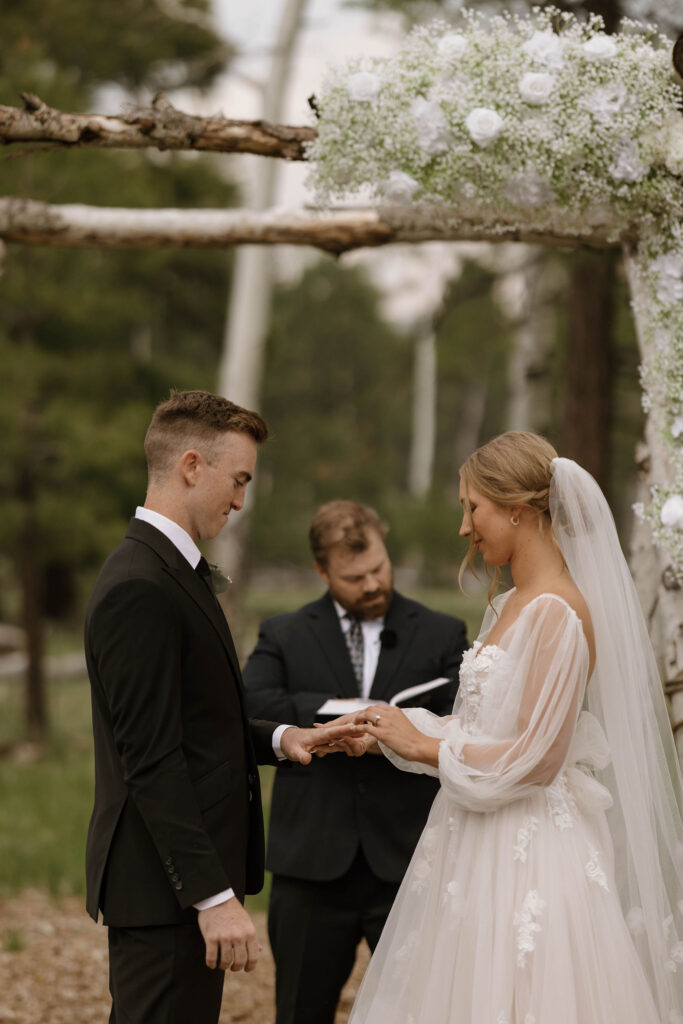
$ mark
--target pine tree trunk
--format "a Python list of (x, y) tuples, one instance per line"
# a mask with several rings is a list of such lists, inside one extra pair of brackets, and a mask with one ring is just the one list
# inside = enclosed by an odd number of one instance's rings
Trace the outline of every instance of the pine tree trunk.
[(416, 497), (423, 498), (428, 494), (431, 488), (435, 452), (436, 430), (437, 371), (436, 343), (432, 320), (430, 318), (418, 326), (414, 344), (413, 393), (411, 444), (409, 460), (408, 484), (410, 493)]
[(560, 434), (560, 451), (563, 456), (574, 459), (592, 474), (607, 494), (610, 453), (609, 447), (613, 359), (614, 286), (616, 259), (611, 253), (597, 254), (580, 249), (573, 258), (570, 273), (569, 298), (569, 332), (565, 374), (564, 414)]

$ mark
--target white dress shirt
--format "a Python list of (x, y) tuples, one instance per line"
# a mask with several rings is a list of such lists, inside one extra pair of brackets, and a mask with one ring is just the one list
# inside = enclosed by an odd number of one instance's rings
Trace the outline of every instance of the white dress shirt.
[[(362, 688), (361, 697), (368, 699), (376, 672), (381, 648), (381, 642), (380, 635), (384, 627), (384, 617), (376, 619), (361, 619), (361, 625), (363, 637), (363, 652), (364, 656)], [(351, 627), (351, 619), (348, 612), (334, 599), (334, 605), (338, 615), (343, 633), (347, 633)]]
[[(154, 510), (138, 506), (135, 513), (135, 517), (153, 526), (168, 538), (186, 559), (192, 568), (196, 569), (202, 555), (196, 544), (184, 528), (174, 521)], [(198, 902), (193, 905), (199, 910), (204, 910), (217, 905), (226, 901), (234, 896), (234, 890), (230, 888)], [(272, 737), (273, 748), (278, 760), (284, 760), (280, 745), (282, 735), (289, 725), (285, 724), (278, 726)]]

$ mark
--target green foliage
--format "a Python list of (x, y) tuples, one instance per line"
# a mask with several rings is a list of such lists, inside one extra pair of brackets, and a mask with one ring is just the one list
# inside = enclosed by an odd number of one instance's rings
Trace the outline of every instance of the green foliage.
[(309, 561), (307, 534), (310, 519), (318, 504), (341, 497), (376, 505), (384, 514), (403, 485), (410, 427), (410, 348), (379, 316), (376, 294), (358, 269), (346, 270), (329, 261), (321, 261), (306, 271), (296, 286), (277, 290), (269, 340), (262, 408), (275, 433), (260, 457), (258, 491), (251, 539), (254, 559), (259, 564)]

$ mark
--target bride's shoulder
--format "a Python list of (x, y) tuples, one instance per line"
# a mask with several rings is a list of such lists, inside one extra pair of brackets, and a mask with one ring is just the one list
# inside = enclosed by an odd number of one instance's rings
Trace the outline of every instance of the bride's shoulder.
[(541, 602), (555, 601), (557, 604), (561, 603), (572, 612), (580, 622), (590, 649), (593, 649), (594, 638), (592, 622), (588, 606), (581, 592), (571, 579), (561, 579), (545, 592), (539, 595), (535, 600)]

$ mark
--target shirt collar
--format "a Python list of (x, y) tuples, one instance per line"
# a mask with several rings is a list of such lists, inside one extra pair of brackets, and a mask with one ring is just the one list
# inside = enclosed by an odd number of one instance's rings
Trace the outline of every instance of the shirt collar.
[(186, 559), (192, 568), (196, 569), (201, 557), (201, 552), (186, 530), (174, 521), (154, 510), (138, 506), (135, 513), (135, 518), (144, 521), (156, 528), (168, 538)]

